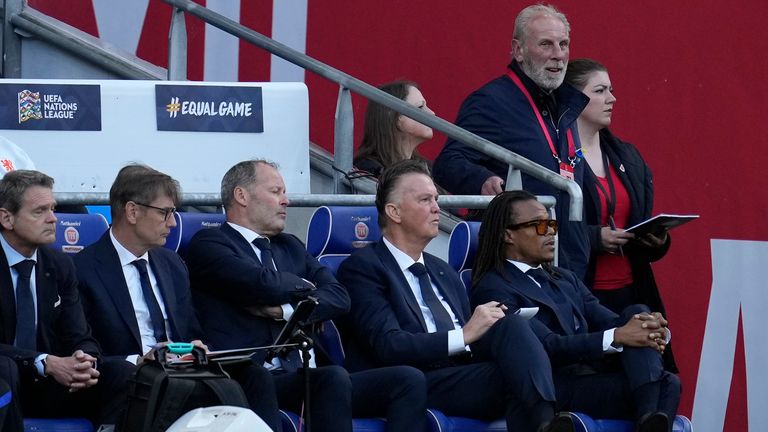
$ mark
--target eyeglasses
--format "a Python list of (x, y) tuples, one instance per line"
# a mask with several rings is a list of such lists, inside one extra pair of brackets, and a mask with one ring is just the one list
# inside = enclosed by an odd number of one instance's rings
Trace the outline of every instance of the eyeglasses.
[(137, 202), (133, 202), (137, 205), (157, 210), (163, 213), (163, 221), (167, 221), (170, 215), (171, 215), (176, 211), (176, 207), (163, 208), (150, 205)]
[(555, 235), (558, 230), (558, 224), (557, 220), (549, 219), (537, 219), (529, 221), (515, 224), (507, 225), (506, 229), (516, 230), (533, 226), (536, 230), (537, 235), (543, 236), (547, 234), (549, 228), (553, 228)]

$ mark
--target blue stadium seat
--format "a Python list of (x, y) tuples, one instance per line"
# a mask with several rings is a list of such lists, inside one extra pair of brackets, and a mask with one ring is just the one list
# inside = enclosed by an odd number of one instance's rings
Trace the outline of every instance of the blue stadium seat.
[[(606, 419), (594, 419), (587, 415), (582, 413), (572, 413), (576, 426), (576, 432), (630, 432), (634, 431), (634, 423), (626, 420)], [(692, 432), (692, 425), (690, 421), (686, 416), (678, 415), (673, 422), (672, 432)]]
[(428, 427), (431, 432), (504, 432), (507, 430), (505, 420), (502, 419), (491, 422), (469, 418), (447, 416), (438, 410), (432, 409), (428, 409)]
[(459, 274), (461, 280), (469, 296), (471, 289), (472, 274), (472, 270), (470, 269), (463, 269)]
[(189, 243), (192, 238), (199, 230), (209, 228), (218, 228), (227, 219), (223, 213), (175, 212), (174, 217), (176, 220), (176, 227), (172, 229), (166, 240), (165, 247), (175, 251), (184, 259)]
[[(378, 419), (353, 419), (353, 432), (382, 432), (386, 430), (384, 420)], [(299, 432), (299, 430), (304, 430), (304, 428), (300, 428), (301, 418), (293, 412), (281, 410), (282, 418), (282, 427), (284, 432)]]
[(318, 257), (325, 254), (350, 254), (357, 249), (379, 240), (381, 236), (377, 221), (377, 212), (375, 207), (352, 207), (336, 206), (332, 207), (324, 206), (318, 208), (313, 214), (308, 225), (307, 238), (307, 250), (313, 256)]
[(24, 432), (94, 432), (94, 427), (88, 420), (75, 418), (69, 419), (24, 419)]
[(51, 247), (55, 249), (66, 253), (73, 254), (78, 252), (98, 240), (109, 228), (106, 218), (100, 214), (80, 214), (56, 213), (57, 220), (56, 239)]
[(470, 269), (474, 266), (474, 261), (477, 249), (478, 235), (481, 223), (472, 221), (473, 222), (462, 221), (456, 225), (452, 231), (449, 239), (448, 262), (458, 273), (466, 269)]

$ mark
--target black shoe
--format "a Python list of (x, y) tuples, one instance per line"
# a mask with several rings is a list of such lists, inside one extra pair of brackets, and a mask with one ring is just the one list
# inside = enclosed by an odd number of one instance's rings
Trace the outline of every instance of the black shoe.
[(662, 412), (651, 412), (643, 415), (638, 422), (635, 429), (636, 432), (670, 432), (670, 422), (668, 416)]
[(557, 413), (553, 419), (546, 423), (541, 425), (538, 429), (538, 432), (575, 432), (575, 426), (571, 417), (569, 413)]

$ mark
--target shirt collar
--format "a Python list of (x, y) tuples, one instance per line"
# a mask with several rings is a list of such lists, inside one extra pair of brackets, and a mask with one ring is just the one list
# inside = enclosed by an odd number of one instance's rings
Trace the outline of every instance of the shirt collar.
[(254, 239), (261, 238), (265, 238), (269, 241), (269, 238), (263, 236), (248, 228), (239, 225), (232, 222), (227, 222), (230, 226), (242, 235), (248, 243), (252, 243)]
[(4, 236), (0, 235), (0, 244), (2, 248), (8, 262), (9, 267), (13, 266), (24, 260), (30, 259), (36, 262), (37, 260), (37, 247), (30, 258), (24, 256), (18, 252), (5, 240)]
[(118, 255), (122, 267), (123, 266), (130, 265), (138, 259), (143, 259), (149, 262), (149, 257), (147, 252), (140, 256), (136, 256), (122, 245), (114, 236), (112, 228), (110, 230), (110, 239)]
[(419, 258), (415, 261), (408, 255), (404, 252), (399, 249), (393, 244), (385, 237), (382, 237), (383, 242), (395, 259), (401, 271), (405, 271), (412, 265), (417, 262), (424, 264), (423, 254), (420, 254)]
[(533, 267), (526, 263), (521, 262), (509, 259), (507, 259), (508, 262), (516, 266), (522, 273), (526, 273), (531, 269), (539, 269), (543, 267), (540, 265)]

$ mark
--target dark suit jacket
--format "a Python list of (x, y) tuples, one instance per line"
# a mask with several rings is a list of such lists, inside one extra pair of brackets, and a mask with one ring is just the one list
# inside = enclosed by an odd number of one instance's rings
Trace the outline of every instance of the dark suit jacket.
[[(396, 261), (382, 241), (357, 251), (342, 263), (337, 274), (340, 280), (349, 290), (352, 303), (351, 313), (344, 325), (347, 353), (346, 365), (353, 370), (367, 369), (373, 367), (395, 365), (410, 365), (423, 368), (448, 361), (448, 341), (447, 332), (428, 333), (417, 301)], [(442, 260), (424, 252), (424, 260), (431, 279), (441, 292), (463, 326), (470, 315), (467, 297), (462, 284), (454, 270)]]
[(618, 315), (601, 305), (588, 289), (572, 272), (559, 268), (557, 270), (559, 277), (550, 278), (550, 283), (554, 284), (566, 297), (572, 306), (574, 317), (579, 323), (580, 328), (575, 330), (574, 325), (559, 313), (551, 297), (513, 264), (505, 262), (505, 276), (492, 269), (473, 287), (471, 301), (473, 306), (496, 300), (503, 301), (511, 311), (524, 307), (539, 307), (539, 312), (531, 321), (533, 330), (542, 342), (554, 365), (560, 365), (603, 358), (602, 340), (604, 331), (624, 324)]
[[(199, 318), (209, 340), (219, 349), (228, 349), (268, 345), (273, 342), (275, 336), (284, 323), (253, 315), (245, 309), (250, 306), (277, 305), (289, 303), (293, 305), (310, 294), (318, 298), (319, 303), (307, 322), (317, 323), (340, 316), (349, 310), (349, 297), (346, 291), (329, 270), (308, 253), (300, 240), (291, 234), (282, 233), (270, 238), (273, 258), (279, 271), (261, 265), (252, 247), (240, 233), (226, 223), (218, 229), (201, 230), (193, 237), (188, 250), (187, 260), (190, 270), (193, 297)], [(304, 279), (310, 281), (317, 287), (310, 292), (310, 285)]]
[(96, 340), (91, 336), (91, 332), (84, 316), (78, 293), (75, 269), (69, 257), (62, 253), (46, 247), (39, 247), (35, 268), (38, 322), (37, 327), (37, 346), (38, 352), (19, 349), (13, 346), (16, 323), (15, 298), (10, 271), (5, 254), (0, 247), (0, 316), (0, 354), (10, 357), (15, 360), (22, 375), (35, 376), (34, 360), (39, 354), (46, 353), (64, 357), (79, 349), (98, 358), (100, 350)]
[[(108, 231), (98, 241), (75, 255), (74, 259), (77, 269), (80, 290), (87, 319), (93, 326), (93, 334), (100, 344), (105, 355), (114, 356), (125, 356), (143, 353), (137, 320), (117, 253), (111, 241)], [(193, 309), (186, 266), (177, 254), (165, 248), (155, 248), (149, 251), (149, 262), (158, 284), (169, 320), (173, 340), (184, 342), (202, 338), (202, 333)]]

